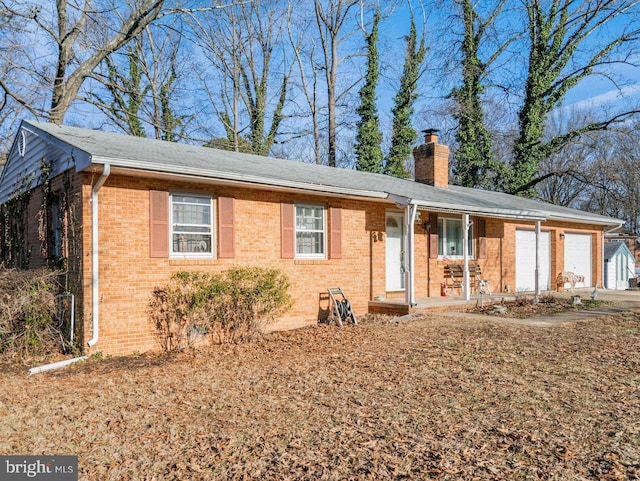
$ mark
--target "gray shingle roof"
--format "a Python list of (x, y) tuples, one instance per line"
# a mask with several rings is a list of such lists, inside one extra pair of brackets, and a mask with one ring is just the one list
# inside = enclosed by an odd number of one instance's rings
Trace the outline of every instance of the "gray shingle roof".
[(604, 243), (604, 258), (609, 259), (613, 258), (618, 251), (622, 251), (627, 252), (632, 255), (628, 247), (624, 241), (610, 241)]
[(440, 188), (418, 183), (412, 180), (319, 165), (168, 142), (113, 133), (52, 124), (51, 123), (23, 122), (84, 153), (85, 162), (77, 162), (76, 169), (83, 170), (94, 164), (110, 163), (112, 168), (116, 167), (152, 172), (208, 178), (227, 179), (278, 187), (302, 188), (306, 190), (396, 200), (415, 203), (424, 208), (439, 211), (451, 211), (483, 214), (489, 216), (501, 216), (533, 219), (538, 218), (565, 220), (603, 225), (620, 225), (620, 220), (501, 193), (454, 186)]

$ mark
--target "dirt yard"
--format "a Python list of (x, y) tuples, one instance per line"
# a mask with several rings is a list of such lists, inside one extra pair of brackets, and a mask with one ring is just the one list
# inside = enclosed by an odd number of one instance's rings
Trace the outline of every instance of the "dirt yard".
[(147, 355), (113, 359), (93, 359), (63, 370), (26, 377), (25, 373), (7, 369), (0, 374), (0, 452), (4, 454), (78, 454), (81, 480), (341, 479), (640, 480), (640, 312), (548, 328), (522, 326), (490, 320), (456, 320), (435, 315), (405, 323), (378, 320), (343, 329), (327, 326), (271, 335), (259, 343), (170, 356)]

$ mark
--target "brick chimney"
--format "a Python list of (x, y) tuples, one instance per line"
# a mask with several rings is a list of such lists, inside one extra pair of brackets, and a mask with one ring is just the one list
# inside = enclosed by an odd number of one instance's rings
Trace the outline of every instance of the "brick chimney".
[(449, 172), (448, 161), (450, 152), (448, 146), (438, 143), (437, 129), (429, 129), (422, 131), (425, 135), (425, 143), (416, 147), (413, 151), (415, 175), (415, 181), (439, 187), (447, 188), (449, 181)]

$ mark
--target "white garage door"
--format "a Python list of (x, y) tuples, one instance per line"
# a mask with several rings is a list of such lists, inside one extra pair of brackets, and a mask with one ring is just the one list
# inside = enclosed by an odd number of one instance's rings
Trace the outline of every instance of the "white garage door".
[(575, 274), (584, 276), (585, 280), (584, 286), (578, 282), (577, 287), (585, 287), (592, 286), (591, 272), (592, 270), (592, 236), (589, 234), (574, 234), (566, 233), (564, 241), (564, 271), (574, 272)]
[[(516, 291), (535, 291), (536, 245), (536, 236), (534, 231), (516, 230)], [(540, 232), (540, 242), (540, 290), (549, 290), (550, 272), (550, 237), (549, 232)]]

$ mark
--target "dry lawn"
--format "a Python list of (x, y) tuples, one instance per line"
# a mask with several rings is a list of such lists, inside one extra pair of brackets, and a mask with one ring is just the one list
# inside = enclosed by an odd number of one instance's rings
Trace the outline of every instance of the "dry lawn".
[(430, 316), (407, 323), (377, 320), (344, 329), (324, 326), (293, 332), (272, 334), (259, 343), (170, 356), (148, 355), (90, 361), (62, 370), (28, 377), (22, 372), (5, 370), (0, 376), (0, 454), (78, 454), (82, 480), (333, 479), (472, 479), (619, 480), (640, 479), (640, 313), (629, 314), (549, 328), (529, 327), (498, 322), (444, 318)]

